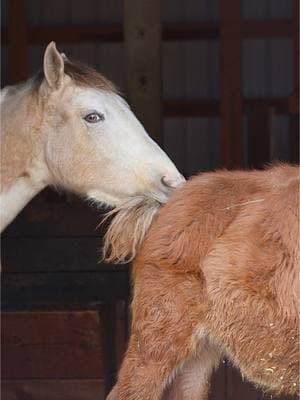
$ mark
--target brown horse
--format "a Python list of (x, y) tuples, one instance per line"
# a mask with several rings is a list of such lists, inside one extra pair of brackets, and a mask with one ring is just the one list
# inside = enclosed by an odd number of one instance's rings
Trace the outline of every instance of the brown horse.
[(5, 228), (25, 205), (40, 191), (48, 185), (58, 186), (77, 193), (85, 197), (110, 206), (122, 206), (140, 196), (152, 201), (152, 206), (157, 209), (159, 204), (166, 201), (171, 189), (185, 181), (168, 157), (149, 137), (126, 103), (118, 94), (113, 84), (88, 66), (70, 61), (56, 50), (55, 44), (51, 42), (45, 50), (43, 71), (32, 79), (20, 85), (4, 88), (1, 93), (1, 231)]
[(162, 398), (171, 399), (202, 400), (207, 398), (211, 373), (223, 356), (227, 356), (232, 363), (239, 368), (243, 376), (264, 390), (279, 394), (299, 394), (299, 210), (299, 192), (300, 176), (298, 166), (278, 165), (264, 171), (246, 171), (206, 173), (190, 180), (185, 186), (174, 193), (170, 200), (159, 212), (134, 263), (133, 274), (134, 290), (132, 331), (128, 350), (120, 371), (117, 384), (109, 396), (109, 400), (158, 400)]

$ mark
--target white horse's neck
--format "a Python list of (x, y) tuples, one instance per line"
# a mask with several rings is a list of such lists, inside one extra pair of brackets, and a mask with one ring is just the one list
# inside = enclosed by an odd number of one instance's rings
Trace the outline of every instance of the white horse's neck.
[(46, 185), (42, 181), (36, 182), (29, 177), (18, 177), (8, 189), (0, 193), (0, 231), (2, 232), (12, 221), (26, 205), (29, 201), (43, 189)]
[(39, 155), (39, 151), (37, 147), (38, 142), (37, 137), (32, 137), (32, 123), (36, 109), (34, 104), (29, 104), (26, 100), (25, 90), (19, 95), (8, 95), (6, 88), (1, 96), (1, 178), (0, 201), (0, 231), (2, 232), (6, 227), (17, 215), (31, 199), (45, 187), (47, 186), (47, 180), (42, 163), (38, 161)]

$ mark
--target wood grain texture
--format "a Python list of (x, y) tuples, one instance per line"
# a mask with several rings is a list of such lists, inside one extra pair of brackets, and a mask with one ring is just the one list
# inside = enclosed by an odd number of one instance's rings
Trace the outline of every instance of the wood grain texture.
[(135, 113), (145, 127), (149, 134), (159, 143), (161, 142), (162, 114), (162, 107), (161, 103), (162, 93), (161, 62), (161, 27), (160, 4), (160, 0), (125, 0), (124, 5), (124, 32), (126, 56), (127, 86), (129, 101)]
[(103, 355), (104, 351), (101, 332), (104, 328), (97, 312), (88, 311), (82, 312), (55, 312), (2, 313), (2, 374), (4, 379), (14, 379), (81, 378), (103, 378), (105, 374), (103, 362)]
[(209, 399), (210, 400), (227, 400), (226, 395), (227, 375), (226, 377), (227, 367), (226, 363), (222, 361), (219, 367), (215, 372), (212, 377)]
[[(124, 34), (120, 24), (109, 24), (93, 26), (85, 25), (81, 24), (70, 26), (65, 25), (55, 26), (51, 25), (47, 26), (39, 25), (28, 27), (27, 39), (29, 44), (36, 45), (44, 45), (53, 40), (63, 43), (109, 42), (122, 42), (124, 39)], [(212, 21), (201, 21), (186, 23), (179, 22), (173, 23), (164, 23), (162, 27), (162, 36), (163, 40), (167, 41), (204, 40), (215, 40), (219, 38), (220, 34), (220, 30), (218, 22)], [(279, 19), (271, 21), (243, 21), (242, 30), (242, 36), (245, 38), (254, 38), (291, 37), (293, 33), (293, 28), (289, 19)], [(6, 26), (2, 26), (1, 31), (3, 44), (9, 44), (9, 33)]]
[(6, 400), (84, 400), (105, 400), (105, 392), (104, 381), (101, 379), (70, 379), (66, 380), (60, 379), (53, 379), (49, 380), (45, 379), (33, 380), (4, 380), (2, 383), (2, 398)]
[(75, 309), (96, 309), (105, 304), (111, 304), (119, 300), (129, 299), (129, 283), (128, 272), (124, 270), (119, 271), (115, 270), (113, 272), (89, 273), (82, 272), (80, 273), (15, 273), (3, 274), (2, 279), (2, 309), (7, 310), (36, 310)]
[(299, 142), (299, 113), (295, 114), (291, 114), (289, 118), (290, 141), (290, 159), (289, 161), (293, 163), (299, 163), (299, 151), (300, 147)]
[(25, 0), (9, 0), (9, 18), (8, 33), (9, 51), (10, 77), (10, 83), (13, 84), (21, 81), (27, 78), (27, 30), (26, 11)]
[(112, 270), (112, 266), (100, 262), (101, 254), (100, 255), (101, 238), (87, 237), (83, 236), (78, 238), (74, 237), (46, 238), (41, 237), (7, 238), (2, 238), (2, 267), (4, 272), (23, 272), (27, 273), (32, 272), (55, 272), (88, 271), (100, 272)]
[(225, 0), (221, 0), (220, 4), (221, 12), (221, 108), (221, 145), (222, 163), (224, 167), (231, 168), (241, 166), (243, 161), (242, 106), (241, 65), (241, 27), (240, 0), (233, 0), (229, 2)]
[(271, 146), (272, 124), (272, 120), (273, 110), (266, 106), (260, 106), (251, 108), (248, 113), (248, 136), (249, 134), (248, 143), (249, 147), (248, 154), (248, 166), (254, 168), (262, 168), (271, 161)]
[(8, 228), (4, 231), (3, 236), (8, 237), (68, 237), (89, 236), (100, 237), (103, 232), (101, 229), (96, 229), (102, 218), (105, 210), (90, 206), (78, 198), (74, 195), (58, 193), (51, 188), (47, 188), (35, 197), (22, 211)]

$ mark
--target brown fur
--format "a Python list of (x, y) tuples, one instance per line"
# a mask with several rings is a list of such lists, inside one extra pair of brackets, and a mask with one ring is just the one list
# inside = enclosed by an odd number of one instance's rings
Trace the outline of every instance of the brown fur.
[(207, 173), (191, 179), (183, 188), (177, 191), (171, 199), (162, 209), (147, 235), (145, 242), (134, 263), (133, 274), (134, 287), (132, 332), (128, 350), (119, 374), (118, 382), (108, 398), (116, 400), (160, 400), (164, 394), (164, 399), (202, 400), (207, 398), (210, 374), (218, 363), (221, 356), (226, 355), (233, 364), (239, 368), (243, 376), (264, 390), (276, 393), (294, 394), (299, 393), (299, 310), (298, 306), (299, 284), (299, 167), (280, 164), (265, 171), (246, 171)]

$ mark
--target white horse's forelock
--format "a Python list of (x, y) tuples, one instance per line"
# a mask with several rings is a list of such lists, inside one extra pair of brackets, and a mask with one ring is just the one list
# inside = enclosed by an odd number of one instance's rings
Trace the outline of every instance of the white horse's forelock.
[(161, 205), (161, 203), (151, 197), (139, 196), (140, 197), (135, 197), (127, 201), (120, 206), (108, 212), (101, 224), (113, 217), (108, 229), (104, 237), (104, 243), (102, 251), (103, 260), (112, 263), (124, 263), (132, 261), (135, 257), (145, 238), (145, 236), (151, 224)]

